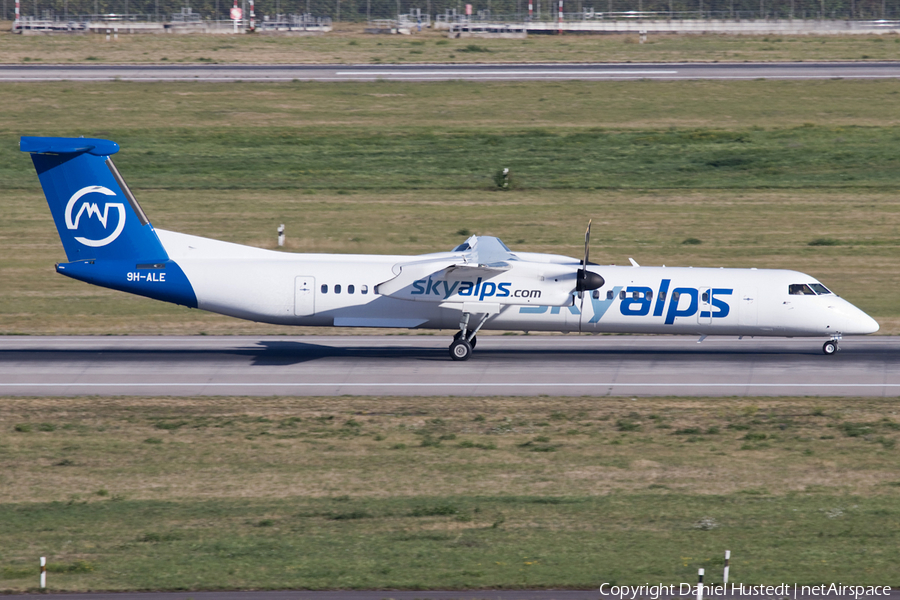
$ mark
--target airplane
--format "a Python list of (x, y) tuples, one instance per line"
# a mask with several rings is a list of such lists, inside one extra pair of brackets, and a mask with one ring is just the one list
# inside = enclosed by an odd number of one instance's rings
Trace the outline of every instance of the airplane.
[(826, 356), (838, 353), (841, 336), (871, 334), (879, 329), (878, 322), (807, 274), (789, 270), (639, 266), (632, 258), (630, 266), (604, 266), (589, 262), (590, 224), (586, 232), (584, 258), (512, 250), (496, 237), (474, 235), (449, 251), (420, 255), (297, 254), (257, 248), (154, 228), (110, 158), (120, 149), (117, 143), (100, 138), (21, 137), (20, 151), (30, 153), (69, 262), (56, 264), (56, 272), (87, 283), (242, 319), (280, 325), (457, 330), (448, 351), (453, 361), (469, 360), (481, 330), (666, 334), (744, 336), (827, 337), (821, 349)]

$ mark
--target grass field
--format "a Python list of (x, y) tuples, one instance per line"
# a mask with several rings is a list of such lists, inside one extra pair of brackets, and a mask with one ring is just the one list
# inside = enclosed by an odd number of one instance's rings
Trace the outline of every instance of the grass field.
[(723, 550), (732, 549), (732, 581), (897, 585), (900, 524), (895, 445), (899, 428), (895, 403), (888, 399), (753, 399), (745, 400), (497, 398), (346, 398), (7, 399), (0, 410), (0, 589), (20, 590), (36, 586), (36, 556), (49, 556), (51, 589), (352, 588), (598, 587), (600, 583), (691, 582), (699, 566), (720, 582)]
[[(0, 406), (0, 590), (35, 588), (38, 556), (50, 557), (50, 589), (382, 588), (595, 587), (601, 583), (692, 582), (699, 566), (717, 580), (724, 549), (732, 550), (732, 581), (897, 585), (900, 526), (896, 448), (900, 418), (888, 399), (786, 399), (332, 398), (147, 398), (5, 399)], [(116, 162), (157, 227), (272, 248), (277, 224), (286, 223), (289, 251), (422, 253), (452, 247), (471, 232), (498, 235), (515, 249), (579, 254), (585, 221), (594, 218), (593, 258), (600, 262), (711, 266), (790, 267), (809, 272), (880, 320), (884, 332), (900, 333), (898, 302), (900, 83), (894, 81), (756, 82), (435, 84), (48, 84), (0, 86), (5, 118), (0, 127), (0, 247), (0, 333), (296, 333), (206, 314), (79, 284), (52, 273), (64, 256), (28, 157), (16, 151), (19, 134), (107, 136), (123, 144)], [(490, 177), (503, 166), (513, 169), (514, 190), (498, 192)]]
[[(51, 265), (65, 258), (29, 159), (17, 150), (18, 134), (107, 136), (123, 144), (116, 162), (157, 227), (272, 248), (278, 223), (287, 224), (287, 250), (304, 251), (416, 254), (450, 248), (471, 232), (500, 236), (514, 249), (579, 255), (584, 224), (592, 217), (596, 224), (592, 257), (599, 262), (626, 264), (629, 256), (644, 264), (794, 268), (812, 274), (881, 321), (883, 333), (900, 333), (900, 304), (896, 300), (900, 214), (897, 191), (900, 180), (900, 83), (895, 81), (610, 83), (260, 84), (27, 84), (0, 87), (8, 121), (0, 129), (0, 180), (6, 217), (0, 224), (0, 242), (8, 251), (0, 260), (0, 333), (276, 333), (295, 330), (246, 323), (87, 286), (55, 275)], [(504, 166), (513, 170), (514, 190), (497, 192), (491, 176)], [(683, 244), (688, 237), (703, 241), (699, 246)]]
[(900, 37), (893, 35), (810, 36), (676, 35), (650, 35), (647, 44), (638, 44), (638, 35), (532, 36), (525, 40), (491, 39), (447, 39), (446, 33), (430, 31), (407, 36), (372, 35), (363, 33), (364, 25), (338, 24), (335, 31), (324, 36), (295, 38), (252, 35), (121, 35), (117, 41), (106, 42), (103, 35), (35, 37), (15, 35), (0, 33), (0, 62), (9, 64), (174, 63), (214, 64), (219, 63), (252, 64), (294, 63), (361, 64), (519, 62), (749, 62), (838, 60), (843, 61), (900, 60)]

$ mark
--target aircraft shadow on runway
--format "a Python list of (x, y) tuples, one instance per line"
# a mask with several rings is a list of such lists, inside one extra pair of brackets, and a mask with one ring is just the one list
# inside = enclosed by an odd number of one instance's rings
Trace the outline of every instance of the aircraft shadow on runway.
[[(252, 366), (285, 366), (332, 358), (345, 359), (391, 361), (404, 360), (450, 362), (447, 349), (442, 343), (433, 347), (414, 346), (385, 346), (371, 345), (337, 346), (297, 341), (263, 340), (253, 345), (219, 349), (191, 348), (125, 348), (113, 347), (102, 349), (75, 348), (71, 349), (0, 349), (0, 363), (27, 362), (41, 363), (66, 362), (96, 363), (105, 365), (135, 363), (221, 363), (225, 357), (246, 358)], [(806, 362), (812, 359), (826, 361), (838, 366), (847, 362), (875, 364), (880, 363), (900, 364), (900, 347), (856, 347), (845, 345), (838, 357), (823, 356), (818, 344), (811, 340), (809, 346), (777, 347), (747, 341), (743, 347), (704, 345), (672, 347), (643, 346), (639, 347), (603, 346), (553, 348), (551, 343), (535, 348), (511, 347), (497, 348), (483, 343), (476, 349), (472, 361), (521, 361), (539, 363), (546, 360), (599, 361), (608, 360), (645, 362), (660, 358), (673, 362), (684, 361), (695, 362), (700, 356), (717, 363), (756, 360), (784, 362)]]
[[(808, 360), (812, 357), (826, 359), (830, 358), (868, 362), (887, 362), (900, 361), (900, 349), (843, 348), (839, 357), (828, 357), (823, 355), (818, 344), (812, 341), (809, 347), (778, 348), (761, 346), (748, 342), (745, 348), (717, 348), (711, 345), (682, 348), (643, 347), (637, 348), (607, 347), (555, 348), (547, 346), (536, 348), (490, 348), (483, 344), (475, 350), (472, 360), (511, 360), (536, 362), (550, 358), (557, 360), (594, 360), (613, 359), (643, 362), (662, 357), (676, 361), (680, 358), (693, 362), (701, 355), (718, 362), (742, 361), (761, 358), (776, 361)], [(258, 345), (265, 349), (254, 357), (254, 365), (280, 365), (293, 364), (328, 358), (340, 358), (433, 361), (450, 361), (446, 347), (396, 346), (386, 347), (364, 346), (339, 347), (294, 341), (261, 341)]]

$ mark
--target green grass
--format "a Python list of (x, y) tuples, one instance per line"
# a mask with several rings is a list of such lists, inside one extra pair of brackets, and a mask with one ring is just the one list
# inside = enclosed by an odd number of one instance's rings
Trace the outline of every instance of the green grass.
[(898, 578), (900, 523), (895, 441), (899, 428), (890, 399), (652, 399), (490, 398), (347, 398), (7, 399), (0, 411), (0, 589), (21, 590), (36, 587), (38, 555), (49, 557), (51, 590), (314, 588), (447, 588), (596, 587), (601, 583), (687, 582), (702, 566), (709, 582), (720, 580), (723, 549), (732, 549), (732, 581), (750, 583), (789, 581), (804, 583), (884, 584)]
[[(107, 133), (125, 149), (117, 163), (129, 176), (129, 185), (139, 189), (279, 189), (363, 191), (420, 189), (441, 190), (489, 190), (496, 187), (492, 179), (497, 168), (509, 167), (519, 190), (564, 189), (596, 190), (621, 189), (739, 189), (897, 189), (900, 166), (900, 127), (836, 127), (804, 126), (769, 130), (692, 128), (673, 131), (589, 129), (559, 132), (527, 128), (517, 131), (443, 131), (375, 133), (349, 130), (324, 135), (323, 131), (270, 128), (234, 131), (212, 128), (203, 131), (113, 130)], [(27, 169), (27, 156), (15, 155), (15, 140), (8, 135), (0, 138), (4, 151), (0, 156), (5, 166), (0, 176), (32, 188), (34, 176)]]
[[(276, 226), (286, 223), (288, 251), (414, 254), (451, 248), (470, 233), (497, 235), (514, 249), (579, 256), (583, 225), (592, 217), (602, 233), (594, 237), (592, 257), (601, 262), (625, 264), (630, 256), (642, 264), (792, 268), (812, 274), (881, 321), (883, 333), (900, 333), (900, 305), (894, 300), (900, 241), (900, 206), (896, 192), (900, 179), (900, 83), (895, 81), (753, 82), (506, 83), (236, 84), (13, 84), (0, 88), (0, 99), (16, 129), (0, 127), (0, 171), (5, 219), (0, 224), (0, 241), (8, 251), (0, 260), (0, 333), (277, 333), (296, 330), (242, 322), (91, 287), (54, 275), (52, 265), (64, 257), (30, 162), (17, 148), (18, 134), (112, 137), (123, 146), (115, 161), (157, 227), (264, 247), (274, 247)], [(492, 179), (501, 168), (511, 168), (513, 190), (500, 191)]]
[[(598, 588), (601, 583), (636, 584), (652, 581), (673, 584), (692, 580), (699, 567), (706, 568), (708, 582), (721, 582), (723, 549), (732, 549), (731, 582), (762, 585), (785, 579), (811, 585), (834, 581), (874, 585), (897, 577), (896, 528), (880, 525), (900, 518), (896, 498), (864, 498), (815, 494), (773, 498), (769, 495), (675, 496), (655, 491), (594, 497), (457, 496), (406, 500), (211, 500), (191, 502), (127, 501), (52, 503), (0, 507), (0, 534), (6, 541), (31, 537), (32, 552), (85, 556), (90, 558), (50, 562), (49, 590), (351, 589)], [(0, 571), (0, 589), (34, 589), (39, 573), (34, 560), (15, 559)], [(459, 515), (419, 517), (409, 511), (422, 502), (455, 502)], [(336, 519), (331, 512), (349, 505), (366, 510), (366, 518)]]
[(339, 23), (336, 31), (323, 36), (306, 37), (240, 36), (204, 35), (120, 35), (118, 40), (106, 42), (103, 35), (71, 36), (0, 36), (0, 59), (6, 63), (88, 64), (98, 62), (118, 64), (205, 63), (267, 64), (304, 63), (355, 64), (515, 62), (697, 62), (846, 61), (897, 60), (900, 56), (900, 40), (892, 35), (805, 36), (693, 35), (649, 35), (646, 44), (638, 44), (638, 35), (536, 35), (524, 40), (494, 39), (447, 39), (446, 32), (428, 31), (409, 36), (364, 35), (362, 25)]

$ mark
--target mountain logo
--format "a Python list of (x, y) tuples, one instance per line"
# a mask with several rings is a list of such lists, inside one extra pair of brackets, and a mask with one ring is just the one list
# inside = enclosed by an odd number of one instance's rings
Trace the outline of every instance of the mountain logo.
[(110, 214), (110, 208), (117, 209), (118, 214), (115, 220), (115, 227), (112, 233), (100, 239), (93, 239), (81, 236), (75, 236), (75, 240), (88, 247), (100, 247), (105, 246), (117, 239), (124, 229), (126, 218), (125, 204), (102, 201), (103, 209), (101, 210), (100, 203), (86, 202), (81, 203), (76, 213), (75, 209), (82, 197), (94, 193), (115, 197), (116, 193), (102, 186), (89, 186), (76, 191), (68, 201), (65, 212), (66, 227), (70, 230), (78, 230), (84, 215), (86, 222), (90, 222), (91, 217), (95, 216), (104, 230), (108, 231)]

